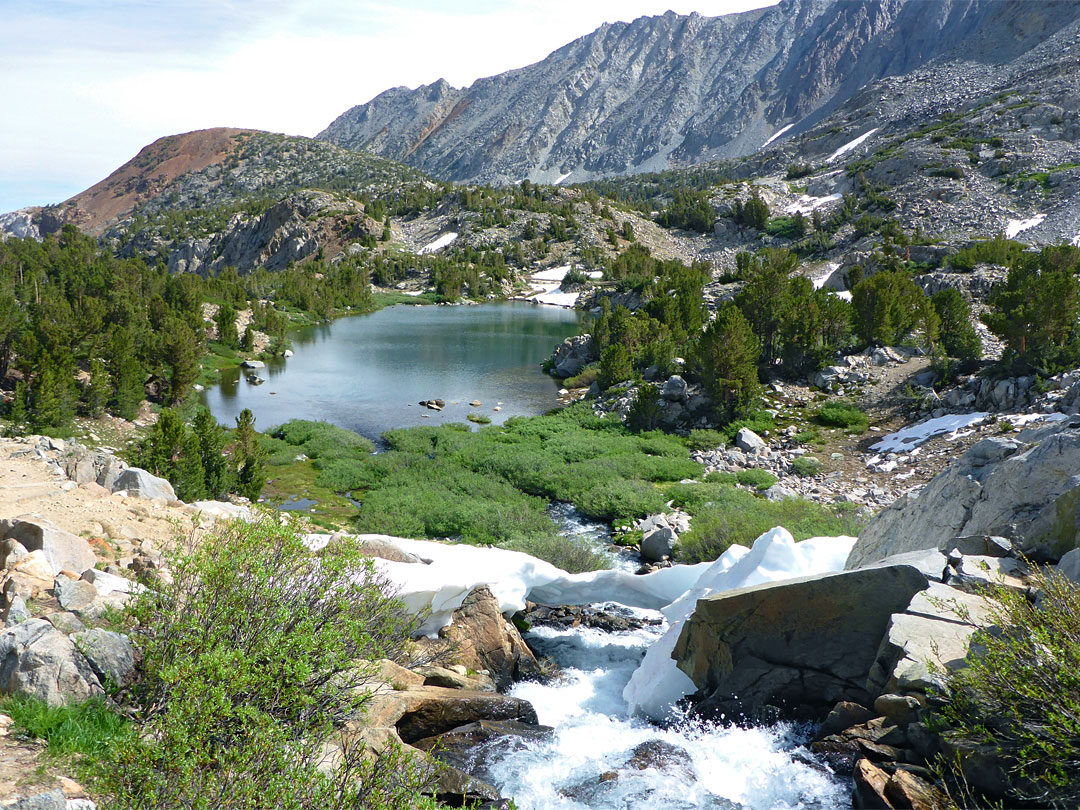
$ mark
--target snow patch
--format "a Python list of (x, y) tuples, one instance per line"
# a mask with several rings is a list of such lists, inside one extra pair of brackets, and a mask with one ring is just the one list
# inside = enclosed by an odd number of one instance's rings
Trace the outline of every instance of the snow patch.
[(817, 209), (832, 202), (838, 201), (842, 199), (842, 194), (835, 193), (824, 197), (814, 197), (807, 195), (802, 195), (798, 201), (788, 206), (785, 210), (789, 214), (801, 213), (805, 215), (811, 214)]
[(812, 282), (815, 290), (823, 288), (831, 279), (834, 273), (840, 268), (840, 264), (836, 262), (832, 262), (827, 265), (827, 269), (822, 275), (812, 278)]
[(877, 126), (852, 141), (842, 146), (833, 153), (825, 162), (829, 163), (833, 162), (843, 155), (858, 147), (878, 131)]
[(759, 149), (763, 149), (768, 146), (777, 139), (793, 128), (794, 122), (784, 127), (776, 132), (763, 143)]
[(1078, 233), (1073, 239), (1071, 243), (1074, 247), (1080, 247), (1080, 233)]
[(554, 290), (546, 292), (533, 296), (531, 300), (541, 304), (551, 305), (566, 308), (574, 308), (581, 293), (575, 292), (558, 292), (558, 286)]
[(458, 239), (459, 235), (457, 232), (449, 232), (440, 236), (435, 240), (422, 248), (418, 251), (418, 255), (432, 254), (437, 252), (448, 246)]
[(1047, 216), (1046, 214), (1038, 214), (1031, 218), (1022, 220), (1009, 220), (1005, 230), (1005, 235), (1007, 239), (1012, 239), (1022, 232), (1037, 226), (1043, 222)]
[(574, 172), (572, 170), (571, 172), (561, 175), (558, 179), (554, 181), (554, 185), (558, 186), (571, 177)]
[(570, 264), (533, 273), (530, 277), (532, 281), (543, 282), (562, 282), (566, 275), (571, 269)]
[(853, 301), (853, 296), (851, 291), (843, 290), (845, 291), (838, 291), (834, 293), (837, 297), (849, 302)]
[(907, 452), (936, 436), (947, 434), (953, 434), (970, 427), (983, 423), (989, 416), (985, 411), (969, 414), (952, 414), (928, 420), (902, 429), (886, 436), (870, 447), (872, 451), (884, 453), (900, 453)]

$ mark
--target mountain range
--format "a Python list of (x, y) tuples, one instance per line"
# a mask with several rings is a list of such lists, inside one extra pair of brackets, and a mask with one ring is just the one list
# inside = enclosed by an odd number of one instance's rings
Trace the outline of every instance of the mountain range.
[(599, 177), (651, 171), (752, 153), (777, 132), (802, 133), (878, 78), (901, 75), (930, 64), (965, 63), (994, 70), (1014, 60), (1080, 16), (1080, 3), (1060, 0), (785, 0), (774, 7), (716, 17), (665, 15), (606, 25), (558, 50), (539, 63), (483, 79), (461, 90), (442, 80), (416, 89), (397, 87), (345, 112), (316, 137), (334, 144), (401, 161), (441, 179), (462, 182), (582, 182)]

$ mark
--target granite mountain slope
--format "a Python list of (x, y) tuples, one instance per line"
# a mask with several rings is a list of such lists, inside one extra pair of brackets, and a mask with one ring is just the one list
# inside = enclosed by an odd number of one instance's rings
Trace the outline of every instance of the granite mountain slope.
[(1010, 62), (1080, 16), (1078, 4), (1045, 0), (1017, 3), (994, 0), (942, 0), (930, 3), (907, 0), (785, 0), (775, 7), (719, 17), (667, 15), (605, 25), (531, 66), (479, 80), (467, 89), (455, 89), (443, 80), (414, 90), (395, 88), (342, 114), (318, 138), (405, 162), (441, 179), (491, 183), (581, 181), (752, 153), (781, 128), (800, 133), (878, 78), (901, 75), (951, 55), (994, 70)]

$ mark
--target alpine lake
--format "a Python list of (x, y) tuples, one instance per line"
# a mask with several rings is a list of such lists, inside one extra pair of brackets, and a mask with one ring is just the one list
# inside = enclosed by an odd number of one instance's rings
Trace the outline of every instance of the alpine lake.
[[(324, 421), (353, 430), (375, 441), (388, 429), (466, 421), (471, 413), (497, 424), (511, 417), (541, 414), (558, 406), (558, 384), (540, 368), (563, 338), (579, 333), (582, 315), (572, 310), (520, 302), (504, 302), (465, 306), (400, 305), (292, 332), (293, 357), (268, 360), (265, 368), (252, 371), (237, 369), (223, 371), (221, 381), (204, 392), (203, 399), (219, 422), (231, 426), (243, 408), (253, 411), (258, 429), (265, 430), (293, 419)], [(441, 412), (421, 406), (419, 402), (438, 399), (446, 403)]]

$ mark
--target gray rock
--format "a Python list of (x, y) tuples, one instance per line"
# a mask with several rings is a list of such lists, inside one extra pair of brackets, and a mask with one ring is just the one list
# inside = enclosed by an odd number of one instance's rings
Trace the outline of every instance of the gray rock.
[(939, 546), (939, 550), (945, 554), (949, 554), (953, 549), (964, 555), (970, 555), (1000, 557), (1009, 557), (1013, 551), (1011, 542), (1007, 538), (984, 535), (971, 536), (954, 538)]
[(644, 560), (655, 562), (659, 562), (671, 556), (674, 548), (676, 537), (671, 528), (663, 526), (653, 529), (644, 535), (641, 544), (641, 555)]
[(847, 562), (850, 569), (897, 553), (944, 546), (954, 538), (972, 536), (1009, 536), (1022, 551), (1037, 543), (1046, 543), (1056, 557), (1077, 546), (1080, 539), (1080, 421), (1074, 418), (1042, 429), (1024, 432), (1023, 441), (995, 439), (980, 441), (915, 495), (906, 495), (881, 512), (861, 534)]
[(56, 629), (68, 635), (79, 632), (85, 631), (87, 628), (75, 614), (70, 612), (54, 612), (43, 617), (48, 620)]
[(891, 617), (886, 635), (882, 641), (865, 687), (873, 694), (885, 692), (926, 692), (933, 687), (943, 686), (939, 670), (954, 671), (964, 667), (970, 639), (975, 630), (974, 626), (953, 621), (944, 621), (920, 615), (898, 613)]
[(906, 695), (885, 694), (878, 697), (874, 703), (874, 709), (878, 716), (882, 716), (898, 725), (905, 726), (916, 721), (921, 707), (919, 700), (914, 697)]
[(794, 498), (800, 498), (799, 494), (793, 490), (780, 484), (776, 484), (765, 491), (765, 496), (767, 500), (776, 502)]
[(678, 639), (672, 656), (697, 687), (703, 710), (737, 716), (741, 712), (753, 716), (769, 705), (811, 710), (822, 715), (842, 700), (866, 704), (875, 696), (865, 686), (875, 659), (875, 652), (894, 614), (906, 608), (915, 594), (929, 586), (926, 577), (913, 567), (901, 565), (811, 577), (724, 592), (701, 599)]
[(103, 595), (117, 592), (125, 594), (135, 592), (141, 588), (138, 584), (124, 577), (92, 568), (83, 573), (83, 579), (93, 585), (97, 593)]
[(58, 601), (64, 610), (77, 611), (82, 610), (92, 604), (98, 596), (98, 592), (92, 583), (85, 580), (74, 580), (64, 576), (58, 576), (55, 581), (55, 593)]
[(1057, 566), (1057, 570), (1062, 574), (1074, 582), (1080, 585), (1080, 549), (1074, 549), (1063, 556)]
[(266, 368), (265, 362), (258, 360), (244, 360), (241, 364), (241, 368), (246, 369), (257, 370)]
[(552, 367), (555, 375), (564, 379), (578, 374), (590, 363), (598, 358), (595, 351), (591, 334), (567, 338), (556, 349), (552, 358)]
[(129, 639), (124, 635), (100, 629), (91, 630), (74, 634), (72, 638), (76, 647), (86, 658), (98, 679), (101, 683), (116, 687), (126, 686), (132, 682), (135, 672), (135, 662), (134, 649)]
[(6, 611), (4, 618), (4, 623), (5, 627), (10, 627), (29, 620), (32, 616), (22, 596), (14, 595), (11, 599)]
[(748, 453), (756, 453), (767, 450), (768, 446), (764, 440), (753, 431), (748, 428), (741, 428), (736, 435), (735, 442), (736, 447)]
[(63, 530), (43, 518), (33, 515), (26, 515), (0, 521), (0, 533), (4, 538), (17, 541), (28, 551), (42, 550), (54, 572), (65, 570), (80, 574), (87, 569), (93, 567), (96, 562), (96, 556), (86, 540)]
[(875, 567), (893, 565), (909, 565), (916, 568), (926, 576), (930, 581), (943, 582), (946, 574), (946, 569), (948, 562), (946, 555), (935, 549), (928, 549), (923, 551), (907, 552), (890, 556), (881, 561), (865, 567)]
[(60, 790), (54, 790), (22, 798), (10, 805), (11, 810), (66, 810), (67, 802), (64, 793)]
[(95, 674), (70, 638), (44, 619), (32, 619), (0, 632), (0, 694), (16, 694), (34, 696), (52, 706), (84, 701), (102, 691)]
[(664, 384), (661, 394), (664, 399), (673, 402), (680, 402), (687, 400), (687, 383), (680, 375), (673, 375)]
[(982, 590), (989, 584), (1000, 584), (1018, 590), (1025, 590), (1028, 586), (1027, 576), (1029, 572), (1026, 564), (1016, 559), (980, 556), (965, 556), (947, 572), (945, 583), (954, 588), (976, 593)]
[(161, 497), (169, 501), (176, 501), (176, 496), (172, 486), (167, 480), (155, 476), (144, 470), (137, 468), (129, 468), (118, 477), (113, 487), (113, 491), (126, 490), (129, 495), (150, 499)]

